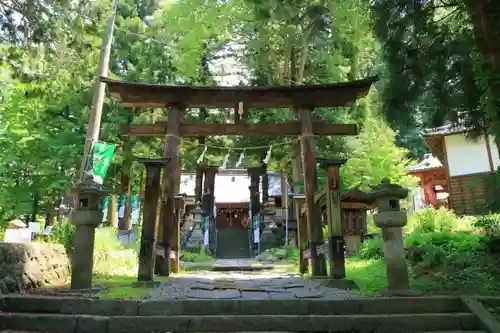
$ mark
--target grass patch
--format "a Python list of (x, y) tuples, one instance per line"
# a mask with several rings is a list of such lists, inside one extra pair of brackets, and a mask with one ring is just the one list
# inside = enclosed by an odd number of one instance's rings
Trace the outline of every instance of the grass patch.
[[(113, 275), (115, 276), (105, 275), (97, 275), (93, 277), (93, 284), (96, 286), (102, 286), (106, 288), (106, 291), (98, 295), (104, 299), (138, 299), (147, 294), (154, 288), (152, 287), (141, 286), (139, 287), (133, 284), (137, 281), (137, 277), (127, 276), (121, 276)], [(165, 278), (160, 280), (163, 283), (169, 282), (168, 278)]]
[(358, 258), (347, 258), (346, 263), (346, 275), (348, 279), (354, 280), (360, 289), (361, 294), (368, 296), (373, 296), (382, 291), (387, 287), (387, 280), (385, 266), (383, 260), (378, 259), (366, 260)]

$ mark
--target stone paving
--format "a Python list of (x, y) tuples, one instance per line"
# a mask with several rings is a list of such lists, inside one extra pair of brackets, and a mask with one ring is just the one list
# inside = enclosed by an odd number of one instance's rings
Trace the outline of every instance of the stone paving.
[[(323, 286), (319, 280), (303, 279), (295, 273), (279, 273), (270, 271), (249, 272), (248, 269), (242, 269), (246, 272), (238, 271), (211, 272), (207, 271), (177, 274), (171, 282), (163, 284), (156, 288), (149, 294), (143, 297), (144, 300), (177, 299), (217, 299), (275, 300), (298, 299), (344, 299), (358, 297), (355, 292)], [(239, 260), (225, 260), (216, 262), (218, 266), (229, 265), (236, 269), (256, 264), (251, 262)]]

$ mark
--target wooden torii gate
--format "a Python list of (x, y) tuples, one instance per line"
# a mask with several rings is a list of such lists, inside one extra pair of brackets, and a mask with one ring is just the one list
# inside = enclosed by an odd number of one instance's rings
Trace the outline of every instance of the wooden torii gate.
[[(118, 81), (101, 77), (101, 81), (107, 84), (111, 96), (121, 101), (121, 106), (137, 108), (168, 108), (167, 121), (153, 124), (134, 124), (122, 126), (122, 134), (134, 136), (165, 136), (164, 157), (170, 161), (165, 166), (163, 184), (164, 193), (160, 216), (163, 227), (162, 240), (165, 252), (162, 272), (168, 275), (170, 251), (173, 243), (172, 235), (178, 221), (174, 214), (177, 179), (180, 175), (180, 159), (178, 154), (181, 136), (235, 135), (242, 136), (296, 136), (300, 138), (307, 210), (307, 229), (313, 276), (327, 276), (326, 267), (323, 253), (317, 250), (323, 246), (320, 212), (314, 198), (317, 190), (316, 150), (315, 135), (354, 135), (358, 133), (356, 124), (329, 124), (322, 121), (314, 121), (311, 114), (315, 107), (338, 107), (347, 105), (366, 95), (370, 88), (377, 78), (371, 77), (361, 80), (332, 84), (258, 87), (215, 87), (149, 84)], [(235, 108), (234, 124), (219, 124), (187, 123), (183, 121), (185, 108)], [(292, 108), (298, 120), (282, 123), (250, 124), (246, 122), (250, 108)], [(245, 110), (241, 116), (238, 112), (241, 102)]]

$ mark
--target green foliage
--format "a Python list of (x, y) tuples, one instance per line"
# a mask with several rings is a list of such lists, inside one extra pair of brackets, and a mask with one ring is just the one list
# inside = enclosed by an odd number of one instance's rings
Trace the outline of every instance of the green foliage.
[(94, 251), (94, 266), (93, 268), (94, 274), (106, 275), (110, 276), (115, 275), (133, 275), (137, 274), (138, 264), (138, 252), (121, 244), (118, 240), (117, 235), (117, 230), (113, 227), (103, 227), (96, 229)]
[(382, 238), (378, 237), (376, 238), (368, 239), (364, 241), (358, 249), (357, 253), (357, 257), (367, 260), (374, 259), (383, 259), (383, 242)]
[(288, 246), (290, 247), (284, 247), (286, 251), (286, 254), (285, 259), (287, 260), (294, 261), (298, 261), (299, 259), (299, 249), (294, 247)]
[(499, 236), (500, 234), (500, 214), (496, 213), (497, 214), (491, 214), (480, 216), (479, 215), (474, 223), (474, 227), (483, 231), (488, 235), (491, 236)]
[(469, 232), (428, 232), (426, 233), (416, 233), (409, 236), (405, 239), (405, 244), (408, 250), (408, 258), (412, 264), (421, 264), (427, 267), (440, 267), (452, 266), (459, 269), (469, 265), (481, 256), (485, 254), (486, 248), (486, 238)]
[(400, 130), (401, 142), (408, 145), (413, 142), (413, 149), (417, 148), (414, 144), (415, 129), (440, 126), (449, 121), (456, 124), (464, 125), (470, 130), (467, 134), (472, 138), (476, 138), (487, 131), (497, 139), (500, 134), (499, 109), (500, 101), (498, 94), (500, 83), (499, 76), (498, 55), (492, 56), (491, 51), (496, 43), (488, 36), (499, 34), (500, 28), (500, 6), (498, 2), (486, 0), (449, 2), (441, 0), (424, 1), (377, 0), (370, 3), (375, 33), (382, 45), (385, 63), (381, 85), (383, 89), (384, 114), (393, 127)]
[(67, 219), (63, 219), (54, 223), (52, 231), (49, 238), (49, 242), (53, 243), (57, 243), (63, 245), (67, 251), (72, 251), (74, 246), (75, 226), (69, 223)]
[(375, 115), (373, 115), (366, 120), (359, 136), (349, 142), (349, 146), (352, 150), (345, 165), (341, 170), (342, 181), (345, 188), (359, 187), (362, 190), (370, 190), (370, 186), (378, 184), (384, 177), (388, 177), (392, 182), (408, 187), (413, 187), (416, 183), (416, 178), (407, 175), (407, 168), (411, 161), (407, 159), (407, 150), (396, 146), (395, 141), (396, 133), (388, 127), (386, 123)]
[[(477, 232), (479, 228), (487, 230), (495, 228), (500, 218), (495, 215), (483, 216), (476, 219), (456, 217), (452, 212), (443, 209), (439, 210), (425, 209), (413, 214), (409, 219), (412, 224), (408, 234), (404, 239), (406, 254), (412, 275), (411, 288), (432, 293), (441, 293), (445, 292), (490, 294), (500, 292), (500, 286), (497, 282), (500, 276), (500, 270), (497, 266), (496, 260), (488, 251), (491, 246), (491, 238), (489, 233), (485, 235)], [(383, 241), (379, 238), (366, 240), (359, 249), (356, 257), (352, 261), (358, 268), (354, 280), (360, 279), (365, 286), (363, 292), (368, 295), (372, 295), (383, 290), (386, 286), (383, 282), (378, 284), (371, 281), (364, 281), (360, 274), (366, 267), (377, 267), (382, 271), (374, 273), (384, 277), (385, 266), (381, 265), (377, 266), (376, 262), (382, 263), (383, 255)]]
[(427, 207), (410, 215), (408, 219), (408, 223), (405, 229), (408, 233), (424, 233), (437, 231), (438, 232), (446, 232), (471, 229), (475, 219), (472, 217), (458, 217), (452, 211), (442, 207), (438, 209), (435, 209), (431, 207)]
[(498, 168), (494, 174), (486, 174), (483, 179), (485, 192), (486, 210), (488, 212), (500, 212), (500, 195), (499, 197), (500, 189), (500, 171)]
[[(96, 229), (94, 245), (94, 274), (111, 275), (132, 275), (137, 273), (138, 257), (138, 251), (130, 246), (123, 245), (118, 241), (116, 228), (111, 227), (102, 227)], [(75, 226), (67, 222), (67, 220), (63, 220), (55, 223), (48, 241), (52, 243), (62, 244), (68, 251), (71, 254), (74, 248), (74, 244)]]
[(387, 287), (387, 282), (386, 269), (383, 261), (378, 259), (367, 260), (354, 257), (346, 259), (346, 276), (350, 279), (354, 280), (360, 289), (360, 291), (363, 295), (370, 296), (374, 296), (385, 290)]
[(181, 251), (181, 260), (185, 262), (191, 262), (196, 263), (209, 262), (213, 260), (212, 256), (207, 255), (204, 248), (202, 247), (201, 247), (198, 252), (185, 251)]

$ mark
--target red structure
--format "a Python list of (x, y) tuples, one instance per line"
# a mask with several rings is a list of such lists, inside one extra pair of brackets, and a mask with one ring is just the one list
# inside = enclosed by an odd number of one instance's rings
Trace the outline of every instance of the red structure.
[(408, 174), (412, 175), (420, 179), (420, 186), (423, 188), (425, 196), (425, 204), (433, 206), (435, 209), (442, 205), (442, 199), (447, 196), (439, 195), (442, 193), (448, 193), (448, 183), (446, 171), (439, 160), (431, 154), (426, 154), (424, 159), (419, 163), (408, 168)]

